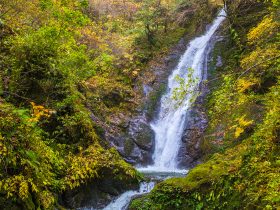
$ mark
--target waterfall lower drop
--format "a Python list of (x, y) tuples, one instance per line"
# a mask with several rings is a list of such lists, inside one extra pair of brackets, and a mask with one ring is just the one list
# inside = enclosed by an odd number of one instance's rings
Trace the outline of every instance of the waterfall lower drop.
[[(204, 35), (196, 38), (190, 42), (187, 49), (181, 58), (178, 65), (168, 79), (168, 87), (166, 92), (161, 99), (161, 104), (158, 117), (151, 125), (151, 126), (155, 133), (155, 149), (153, 157), (154, 164), (145, 168), (138, 168), (139, 171), (154, 176), (154, 177), (159, 176), (166, 178), (170, 177), (179, 176), (187, 173), (187, 170), (180, 170), (177, 166), (177, 157), (179, 149), (181, 145), (181, 141), (184, 130), (187, 110), (191, 107), (193, 97), (195, 97), (197, 86), (204, 80), (206, 72), (205, 65), (210, 52), (209, 49), (214, 34), (224, 20), (226, 15), (224, 10), (221, 11), (215, 21)], [(123, 194), (116, 200), (109, 204), (104, 210), (121, 210), (126, 209), (129, 204), (132, 197), (150, 192), (154, 186), (154, 182), (149, 183), (142, 183), (139, 191), (128, 191)], [(186, 78), (190, 75), (188, 69), (193, 69), (192, 77), (199, 83), (190, 84), (190, 93), (185, 96), (185, 97), (178, 107), (173, 98), (174, 91), (179, 85), (176, 79), (177, 75), (182, 78)]]

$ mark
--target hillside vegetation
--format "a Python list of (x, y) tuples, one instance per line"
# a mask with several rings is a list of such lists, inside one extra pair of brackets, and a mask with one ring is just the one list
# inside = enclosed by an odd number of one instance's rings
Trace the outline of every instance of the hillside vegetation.
[(186, 33), (196, 30), (196, 26), (211, 19), (216, 6), (206, 0), (192, 1), (166, 0), (146, 0), (142, 1), (132, 0), (101, 0), (0, 0), (0, 209), (53, 209), (60, 206), (58, 198), (63, 192), (71, 190), (89, 182), (93, 183), (106, 177), (112, 177), (127, 186), (137, 182), (142, 178), (132, 167), (123, 160), (115, 149), (110, 147), (104, 138), (104, 132), (97, 122), (101, 122), (110, 128), (111, 118), (118, 113), (133, 112), (142, 94), (134, 90), (138, 77), (147, 66), (148, 62), (157, 56), (162, 56)]
[[(269, 1), (257, 1), (251, 0), (237, 1), (224, 1), (227, 5), (226, 10), (228, 15), (223, 32), (225, 36), (223, 41), (219, 42), (214, 49), (211, 73), (208, 83), (211, 92), (208, 98), (207, 106), (209, 121), (209, 126), (202, 145), (205, 155), (204, 162), (191, 170), (185, 178), (172, 178), (161, 183), (148, 195), (133, 201), (130, 209), (271, 209), (280, 209), (280, 92), (279, 21), (279, 8), (280, 4), (279, 0)], [(223, 66), (215, 67), (219, 55), (222, 56)]]

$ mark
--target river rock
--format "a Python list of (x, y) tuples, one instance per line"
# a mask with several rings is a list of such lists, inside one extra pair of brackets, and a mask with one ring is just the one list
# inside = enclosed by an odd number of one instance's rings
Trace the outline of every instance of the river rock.
[(208, 122), (206, 113), (205, 112), (204, 101), (205, 103), (205, 97), (208, 91), (207, 86), (201, 84), (201, 95), (197, 97), (195, 101), (193, 106), (188, 111), (185, 124), (184, 134), (182, 138), (182, 143), (178, 153), (178, 165), (183, 168), (188, 167), (192, 167), (196, 165), (201, 157), (201, 150), (200, 146), (203, 138), (203, 135), (207, 127)]
[(125, 158), (131, 162), (132, 159), (134, 163), (145, 165), (152, 163), (152, 154), (154, 146), (154, 133), (149, 124), (144, 116), (140, 116), (131, 120), (129, 124), (128, 138), (126, 138), (124, 146), (124, 150)]
[(103, 209), (108, 203), (114, 199), (119, 195), (129, 189), (137, 189), (139, 184), (129, 183), (125, 183), (121, 181), (115, 179), (111, 177), (101, 179), (92, 181), (87, 184), (84, 184), (79, 187), (72, 190), (68, 190), (63, 193), (59, 199), (59, 203), (68, 208), (73, 209), (84, 207), (88, 207), (96, 209)]
[(139, 164), (146, 165), (152, 163), (152, 154), (154, 146), (154, 133), (149, 124), (145, 116), (136, 116), (129, 121), (125, 127), (125, 132), (119, 133), (112, 133), (106, 132), (106, 138), (110, 145), (116, 148), (121, 155), (123, 156), (126, 161), (132, 164)]
[(154, 147), (154, 133), (150, 126), (144, 117), (139, 117), (141, 118), (137, 118), (130, 122), (129, 133), (136, 145), (137, 145), (142, 149), (148, 151), (152, 151)]

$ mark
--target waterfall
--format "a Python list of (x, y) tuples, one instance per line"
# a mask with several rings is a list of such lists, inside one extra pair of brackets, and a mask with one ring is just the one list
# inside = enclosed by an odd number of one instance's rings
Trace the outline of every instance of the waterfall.
[[(209, 48), (212, 43), (212, 38), (218, 28), (225, 18), (225, 11), (222, 10), (214, 22), (203, 36), (198, 37), (191, 41), (188, 46), (179, 63), (168, 79), (168, 85), (166, 93), (162, 97), (159, 112), (157, 119), (150, 124), (155, 133), (155, 150), (153, 156), (154, 164), (145, 168), (139, 168), (138, 170), (150, 175), (159, 180), (159, 179), (177, 176), (181, 176), (187, 172), (187, 170), (180, 170), (177, 166), (177, 157), (179, 149), (181, 145), (181, 141), (184, 130), (187, 110), (191, 107), (194, 96), (195, 97), (199, 84), (205, 79), (207, 67), (205, 65), (210, 52)], [(154, 186), (154, 182), (141, 184), (139, 191), (127, 191), (115, 200), (110, 203), (104, 210), (125, 210), (133, 197), (139, 195), (150, 192)], [(190, 69), (192, 69), (191, 77), (198, 82), (189, 85), (189, 89), (190, 89), (183, 99), (182, 103), (178, 106), (173, 96), (174, 90), (179, 87), (178, 79), (176, 80), (177, 75), (186, 79), (190, 76)], [(84, 208), (88, 210), (92, 208)]]
[[(198, 85), (203, 81), (205, 72), (205, 64), (209, 55), (209, 47), (211, 43), (211, 39), (218, 28), (225, 18), (225, 11), (223, 9), (205, 34), (192, 40), (181, 58), (179, 63), (168, 79), (168, 85), (166, 93), (162, 96), (159, 113), (157, 119), (150, 124), (155, 133), (155, 149), (153, 157), (154, 163), (153, 165), (141, 170), (143, 171), (178, 172), (177, 163), (177, 157), (179, 149), (181, 145), (181, 141), (184, 130), (187, 110), (191, 107), (193, 99), (196, 94)], [(186, 80), (191, 76), (193, 81), (199, 81), (188, 85), (188, 95), (187, 93), (178, 107), (174, 98), (174, 92), (180, 85), (176, 77), (178, 76)], [(190, 69), (192, 70), (190, 75)]]

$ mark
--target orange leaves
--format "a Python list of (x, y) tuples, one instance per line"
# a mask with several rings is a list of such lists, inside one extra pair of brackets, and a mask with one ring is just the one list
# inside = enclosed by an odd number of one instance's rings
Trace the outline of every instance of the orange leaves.
[(33, 109), (32, 118), (31, 117), (29, 121), (32, 122), (37, 122), (43, 117), (50, 118), (48, 117), (52, 116), (50, 115), (55, 113), (55, 111), (50, 109), (46, 109), (44, 106), (38, 105), (37, 105), (33, 102), (29, 103), (32, 105), (32, 111)]

